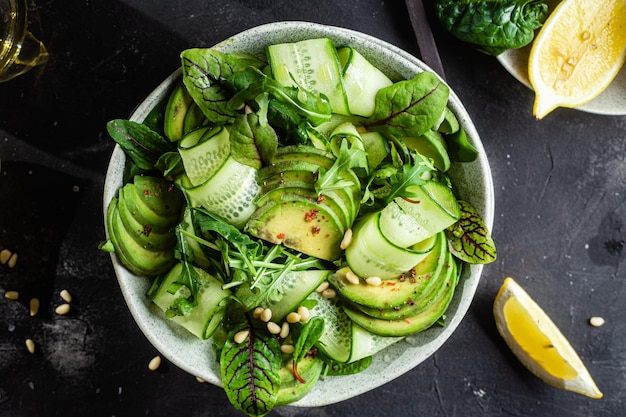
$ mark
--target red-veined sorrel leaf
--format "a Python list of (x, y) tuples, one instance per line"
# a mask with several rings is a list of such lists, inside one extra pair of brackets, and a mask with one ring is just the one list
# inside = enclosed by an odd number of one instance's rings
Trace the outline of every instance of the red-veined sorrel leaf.
[(488, 230), (483, 221), (474, 208), (467, 202), (460, 200), (458, 201), (461, 211), (461, 218), (456, 224), (446, 231), (449, 243), (450, 251), (460, 260), (473, 264), (486, 264), (495, 261), (496, 257), (496, 248)]

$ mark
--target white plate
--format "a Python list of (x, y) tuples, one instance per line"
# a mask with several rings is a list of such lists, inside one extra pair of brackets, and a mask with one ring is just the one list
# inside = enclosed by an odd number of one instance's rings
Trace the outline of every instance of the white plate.
[[(450, 336), (464, 317), (474, 296), (483, 267), (475, 265), (464, 270), (458, 289), (446, 314), (447, 318), (445, 327), (436, 326), (396, 344), (376, 355), (370, 368), (356, 375), (328, 378), (317, 383), (313, 391), (293, 405), (311, 407), (335, 403), (355, 396), (378, 387), (409, 371), (432, 355)], [(423, 63), (411, 55), (387, 43), (364, 34), (345, 29), (304, 22), (280, 22), (252, 28), (220, 43), (216, 47), (224, 52), (246, 52), (263, 57), (265, 46), (274, 43), (295, 41), (315, 37), (331, 37), (337, 45), (351, 45), (394, 79), (412, 78), (416, 73), (429, 69)], [(145, 297), (149, 282), (128, 272), (113, 255), (112, 260), (117, 278), (126, 302), (139, 327), (159, 352), (172, 363), (184, 370), (220, 387), (219, 366), (213, 354), (210, 341), (201, 341), (173, 323), (164, 319), (162, 313)], [(482, 144), (469, 116), (453, 91), (450, 96), (450, 106), (467, 133), (468, 138), (480, 153), (480, 157), (472, 163), (454, 165), (451, 174), (463, 195), (481, 214), (488, 227), (492, 227), (494, 214), (493, 184), (489, 166)], [(125, 157), (120, 148), (116, 146), (109, 164), (104, 190), (104, 213), (110, 200), (121, 186)], [(176, 71), (152, 92), (133, 114), (131, 120), (142, 121), (153, 106), (169, 93), (181, 71)]]
[[(576, 108), (578, 110), (598, 114), (615, 116), (626, 115), (626, 67), (624, 67), (610, 85), (601, 94), (591, 101)], [(531, 46), (527, 46), (519, 49), (510, 49), (497, 56), (498, 60), (505, 69), (518, 80), (528, 87), (532, 89), (528, 77), (528, 60)]]

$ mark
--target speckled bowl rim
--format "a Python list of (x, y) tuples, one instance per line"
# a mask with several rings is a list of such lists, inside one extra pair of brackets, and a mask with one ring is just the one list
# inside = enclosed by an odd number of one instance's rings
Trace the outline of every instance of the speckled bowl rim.
[[(362, 373), (350, 376), (330, 377), (318, 382), (311, 393), (291, 405), (305, 407), (316, 407), (340, 402), (379, 387), (416, 367), (440, 348), (456, 329), (469, 308), (479, 282), (483, 267), (479, 264), (465, 268), (458, 288), (446, 314), (447, 318), (444, 326), (436, 326), (395, 344), (375, 356), (372, 365)], [(430, 69), (414, 56), (384, 41), (356, 31), (308, 22), (289, 21), (268, 24), (251, 28), (214, 46), (223, 52), (244, 51), (263, 56), (265, 44), (288, 42), (314, 37), (330, 37), (338, 45), (351, 45), (393, 78), (412, 78), (416, 73)], [(113, 254), (111, 258), (123, 296), (133, 317), (146, 337), (168, 361), (193, 375), (218, 386), (222, 386), (218, 364), (214, 357), (210, 341), (200, 341), (175, 324), (164, 319), (163, 315), (145, 296), (150, 281), (130, 274)], [(494, 194), (490, 167), (480, 138), (467, 112), (454, 92), (450, 93), (450, 107), (467, 133), (469, 141), (478, 149), (480, 157), (472, 163), (454, 164), (450, 172), (464, 199), (469, 201), (481, 214), (488, 227), (492, 228), (494, 216)], [(109, 164), (104, 189), (103, 204), (105, 219), (107, 206), (122, 185), (125, 155), (118, 145), (114, 150)], [(156, 103), (169, 92), (181, 73), (177, 70), (159, 85), (133, 113), (130, 120), (142, 121)]]

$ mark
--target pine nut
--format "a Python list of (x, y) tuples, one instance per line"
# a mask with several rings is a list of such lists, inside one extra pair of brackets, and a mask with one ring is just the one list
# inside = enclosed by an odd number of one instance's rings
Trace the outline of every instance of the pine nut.
[(289, 323), (285, 321), (285, 322), (282, 323), (281, 330), (279, 334), (280, 337), (283, 338), (283, 339), (288, 337), (290, 332), (290, 328)]
[(292, 312), (287, 315), (286, 319), (288, 323), (297, 323), (301, 321), (301, 315), (296, 312)]
[(196, 377), (197, 382), (201, 383), (205, 383), (206, 381), (199, 377)]
[(373, 286), (378, 286), (382, 285), (382, 281), (380, 277), (370, 277), (366, 279), (367, 284)]
[(72, 301), (72, 297), (70, 293), (66, 290), (65, 289), (60, 292), (60, 297), (65, 301), (68, 303), (69, 303)]
[(64, 315), (68, 313), (69, 313), (71, 306), (70, 308), (70, 304), (65, 303), (56, 307), (55, 312), (56, 314), (60, 315)]
[(324, 281), (317, 287), (316, 292), (321, 293), (329, 287), (329, 283), (328, 281)]
[(12, 254), (8, 249), (2, 249), (4, 250), (0, 251), (0, 263), (2, 264), (6, 264), (10, 258)]
[(160, 367), (161, 363), (161, 357), (157, 355), (149, 361), (148, 368), (149, 370), (154, 371), (155, 371)]
[(296, 313), (300, 315), (300, 321), (303, 322), (307, 322), (310, 318), (310, 312), (308, 308), (304, 306), (299, 306)]
[(605, 319), (604, 319), (601, 317), (591, 317), (589, 321), (591, 325), (595, 327), (599, 327), (605, 324)]
[(280, 346), (280, 348), (281, 352), (287, 354), (292, 354), (294, 351), (294, 346), (289, 344), (284, 344)]
[(345, 278), (350, 284), (357, 285), (360, 283), (360, 279), (356, 274), (351, 271), (347, 271), (345, 275)]
[(24, 342), (29, 353), (34, 354), (35, 352), (35, 344), (33, 340), (29, 338)]
[(37, 315), (38, 311), (39, 311), (40, 303), (38, 298), (31, 298), (30, 302), (29, 303), (29, 309), (30, 315), (31, 317)]
[(17, 291), (6, 291), (5, 294), (5, 298), (12, 300), (18, 300), (19, 296), (19, 292)]
[(332, 288), (326, 288), (322, 293), (322, 297), (329, 299), (334, 298), (336, 295), (336, 291)]
[(17, 253), (13, 253), (9, 259), (7, 264), (9, 268), (14, 268), (17, 262), (18, 257)]
[(260, 317), (260, 319), (264, 322), (268, 322), (270, 321), (272, 317), (272, 313), (271, 309), (265, 309), (261, 312)]
[(238, 332), (234, 335), (234, 339), (235, 343), (239, 344), (242, 343), (247, 339), (249, 335), (249, 331), (247, 330), (243, 330)]
[(281, 330), (281, 326), (271, 321), (267, 323), (267, 328), (270, 333), (274, 335), (276, 335), (280, 334)]
[(256, 318), (260, 318), (261, 315), (264, 310), (264, 308), (262, 307), (256, 307), (253, 312), (253, 317)]
[(342, 240), (340, 244), (340, 249), (345, 250), (351, 244), (353, 236), (353, 233), (351, 228), (347, 228), (345, 232)]

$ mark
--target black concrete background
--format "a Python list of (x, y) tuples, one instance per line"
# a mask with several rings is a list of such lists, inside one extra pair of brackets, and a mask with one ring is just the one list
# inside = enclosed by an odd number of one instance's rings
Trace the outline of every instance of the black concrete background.
[[(106, 165), (113, 146), (105, 131), (106, 120), (127, 116), (145, 95), (177, 67), (179, 50), (194, 46), (208, 46), (249, 27), (280, 20), (306, 20), (354, 29), (380, 38), (417, 55), (417, 50), (403, 2), (388, 0), (184, 0), (38, 0), (38, 19), (34, 26), (52, 55), (47, 66), (0, 85), (0, 246), (20, 254), (16, 268), (0, 265), (0, 293), (18, 289), (22, 295), (17, 302), (0, 298), (0, 417), (102, 416), (237, 416), (220, 388), (196, 382), (195, 378), (166, 363), (156, 373), (147, 370), (147, 363), (157, 352), (140, 332), (125, 306), (107, 255), (96, 248), (104, 236), (101, 196)], [(474, 119), (490, 160), (495, 185), (496, 213), (493, 235), (499, 248), (498, 261), (486, 268), (471, 309), (455, 334), (436, 354), (414, 370), (380, 388), (339, 404), (311, 409), (285, 407), (272, 412), (272, 416), (368, 417), (373, 416), (624, 416), (626, 408), (622, 403), (626, 393), (626, 310), (623, 266), (626, 214), (626, 117), (596, 115), (561, 108), (539, 122), (531, 116), (533, 93), (510, 76), (495, 59), (470, 50), (434, 25), (448, 80)], [(577, 349), (605, 396), (600, 401), (552, 388), (531, 375), (514, 357), (497, 334), (491, 312), (493, 299), (505, 276), (514, 276), (545, 309)], [(62, 318), (53, 314), (63, 288), (74, 294), (73, 311)], [(29, 318), (27, 303), (32, 295), (42, 300), (40, 315)], [(592, 328), (587, 319), (597, 315), (607, 319), (604, 327)], [(29, 355), (23, 343), (27, 337), (36, 341), (37, 353)]]

